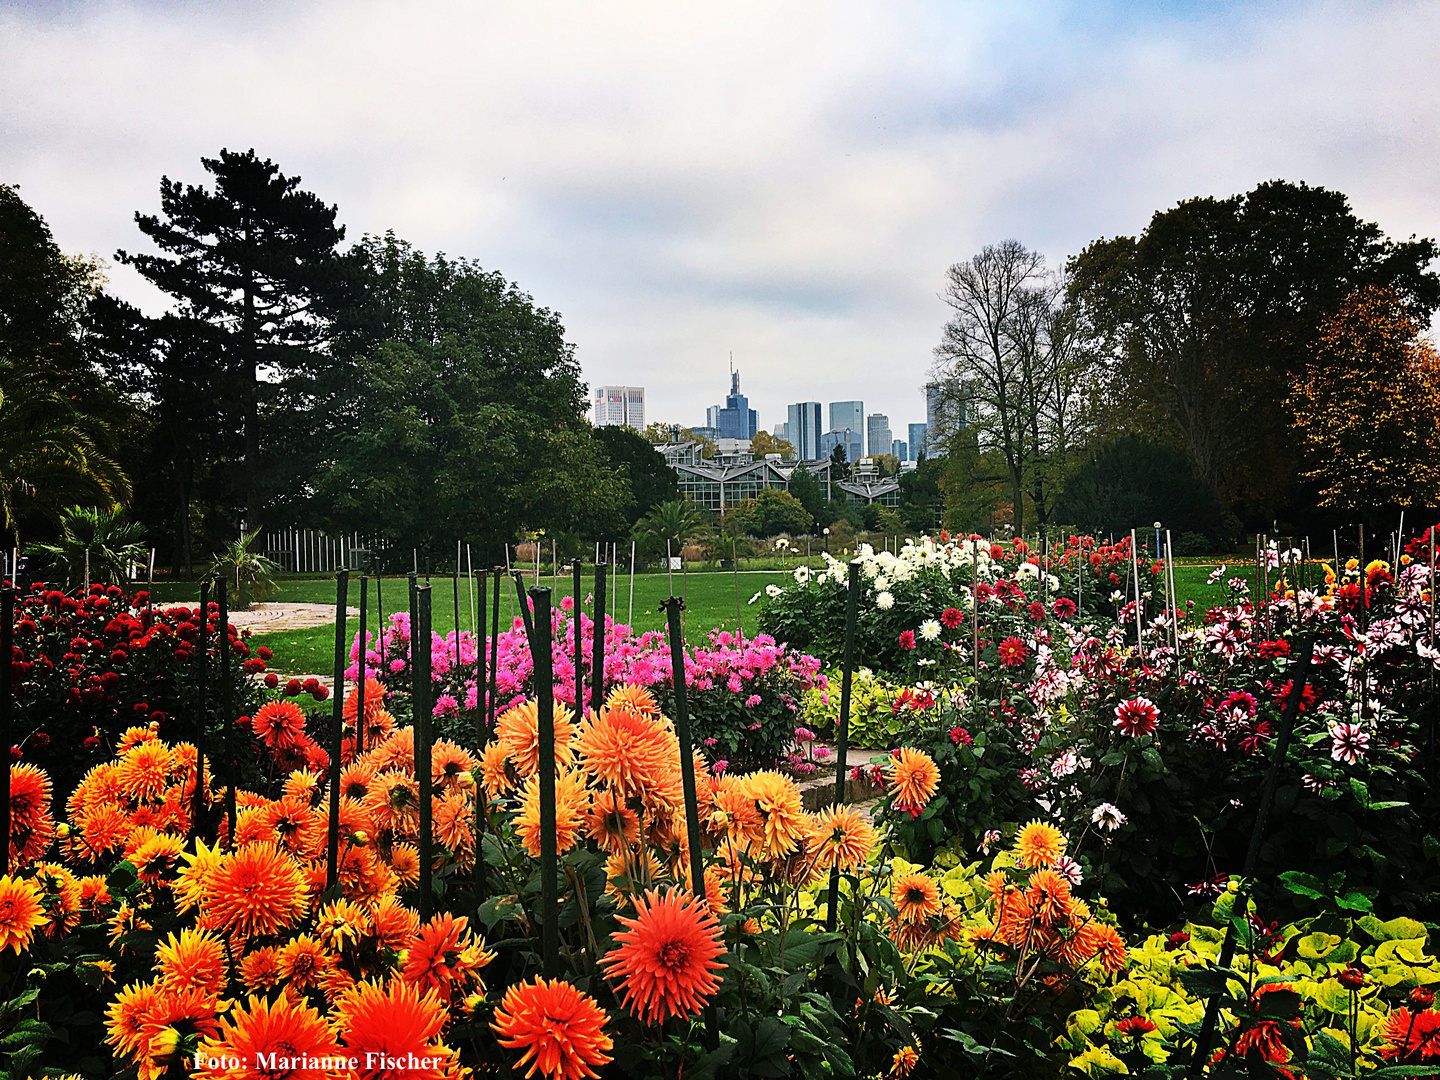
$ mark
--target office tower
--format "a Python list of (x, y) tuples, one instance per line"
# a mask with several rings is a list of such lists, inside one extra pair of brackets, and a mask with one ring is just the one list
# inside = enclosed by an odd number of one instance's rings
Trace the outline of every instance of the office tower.
[(594, 389), (593, 422), (596, 427), (615, 426), (629, 426), (638, 431), (645, 427), (644, 410), (644, 389), (640, 387), (618, 386), (599, 386)]
[(868, 417), (866, 426), (868, 450), (870, 455), (875, 456), (889, 453), (893, 439), (887, 415), (876, 413)]
[(936, 456), (944, 454), (948, 438), (966, 427), (966, 403), (963, 388), (957, 379), (947, 379), (929, 383), (925, 387), (927, 412), (926, 437), (927, 456)]
[(908, 427), (910, 457), (906, 460), (918, 460), (920, 455), (926, 452), (927, 424), (922, 424), (910, 423)]
[(846, 450), (846, 461), (852, 465), (864, 456), (862, 432), (846, 430), (824, 432), (819, 438), (819, 458), (829, 458), (836, 445), (844, 446)]
[(794, 445), (801, 460), (815, 460), (823, 456), (820, 451), (821, 421), (821, 403), (812, 401), (788, 405), (787, 439)]
[(909, 454), (907, 442), (904, 440), (893, 440), (891, 452), (899, 461), (904, 461), (909, 460)]
[(860, 437), (863, 443), (865, 427), (863, 401), (843, 401), (829, 403), (829, 424), (828, 431), (835, 432), (850, 431)]
[(752, 439), (758, 431), (758, 413), (748, 407), (748, 398), (740, 393), (739, 372), (731, 370), (731, 393), (726, 397), (724, 406), (714, 406), (707, 409), (707, 427), (717, 428), (722, 438)]
[(773, 434), (776, 438), (789, 441), (789, 427), (788, 423), (778, 423), (774, 425)]

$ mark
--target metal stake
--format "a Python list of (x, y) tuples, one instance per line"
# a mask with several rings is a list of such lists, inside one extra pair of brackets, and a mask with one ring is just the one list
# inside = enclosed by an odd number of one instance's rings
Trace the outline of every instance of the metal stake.
[[(840, 711), (837, 727), (835, 806), (843, 806), (845, 802), (846, 769), (848, 758), (848, 738), (854, 662), (854, 651), (861, 569), (859, 561), (852, 561), (849, 566), (845, 635), (842, 669), (842, 681)], [(839, 866), (831, 869), (829, 888), (829, 899), (826, 920), (826, 932), (833, 932), (837, 921), (839, 897)]]
[(347, 641), (346, 625), (349, 570), (341, 569), (336, 574), (337, 589), (334, 682), (329, 778), (329, 824), (327, 840), (327, 891), (336, 887), (338, 880), (340, 797), (340, 778), (343, 737), (343, 713), (345, 654)]

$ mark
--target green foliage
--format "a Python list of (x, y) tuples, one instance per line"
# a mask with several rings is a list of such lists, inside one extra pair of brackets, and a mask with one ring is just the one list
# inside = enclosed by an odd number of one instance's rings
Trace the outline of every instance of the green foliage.
[(1127, 533), (1132, 529), (1146, 530), (1159, 520), (1178, 538), (1184, 533), (1203, 534), (1214, 551), (1230, 546), (1237, 539), (1224, 517), (1214, 494), (1193, 476), (1183, 453), (1136, 436), (1126, 436), (1104, 445), (1067, 479), (1054, 508), (1054, 518), (1098, 535)]
[(44, 557), (49, 561), (49, 578), (64, 580), (67, 589), (82, 584), (88, 574), (91, 584), (121, 584), (129, 579), (132, 564), (146, 562), (147, 551), (139, 542), (143, 535), (143, 526), (123, 521), (121, 510), (74, 507), (61, 514), (62, 536), (56, 544), (33, 544), (27, 552)]
[(756, 496), (746, 500), (727, 515), (725, 526), (727, 532), (738, 532), (761, 538), (768, 538), (783, 534), (800, 535), (808, 533), (813, 519), (799, 499), (789, 492), (776, 488), (766, 488)]
[(826, 520), (826, 507), (827, 501), (826, 484), (822, 478), (809, 470), (796, 467), (791, 473), (788, 484), (788, 493), (796, 499), (815, 522)]
[(691, 500), (683, 498), (661, 503), (637, 522), (634, 533), (640, 555), (648, 561), (663, 558), (668, 550), (674, 555), (678, 555), (686, 542), (703, 535), (708, 531), (699, 507)]
[(616, 425), (595, 428), (592, 435), (600, 444), (607, 460), (621, 471), (628, 485), (633, 501), (626, 516), (625, 531), (657, 505), (679, 497), (679, 488), (675, 472), (649, 442), (630, 428)]
[(242, 610), (279, 594), (280, 588), (273, 577), (281, 568), (271, 560), (250, 549), (259, 534), (252, 532), (231, 543), (226, 549), (215, 557), (206, 573), (207, 578), (218, 578), (227, 581), (227, 601), (231, 610)]

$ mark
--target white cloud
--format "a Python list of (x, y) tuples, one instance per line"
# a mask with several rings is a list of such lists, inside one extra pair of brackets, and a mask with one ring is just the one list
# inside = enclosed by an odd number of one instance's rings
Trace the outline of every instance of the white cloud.
[[(64, 248), (104, 253), (141, 244), (130, 215), (156, 209), (158, 176), (200, 181), (199, 156), (253, 145), (339, 208), (352, 236), (392, 228), (424, 249), (478, 258), (562, 313), (590, 380), (645, 384), (653, 417), (696, 423), (724, 391), (730, 352), (766, 428), (791, 400), (863, 398), (899, 431), (924, 415), (919, 387), (946, 311), (936, 298), (945, 265), (1011, 235), (1060, 260), (1094, 237), (1138, 231), (1153, 211), (1193, 194), (1229, 195), (1276, 176), (1336, 187), (1393, 235), (1438, 235), (1434, 56), (1440, 10), (1426, 6), (1269, 5), (1138, 17), (1130, 7), (842, 4), (528, 4), (518, 5), (336, 3), (213, 7), (102, 5), (0, 10), (0, 174), (47, 216)], [(121, 267), (112, 276), (116, 290), (147, 299), (139, 280)]]

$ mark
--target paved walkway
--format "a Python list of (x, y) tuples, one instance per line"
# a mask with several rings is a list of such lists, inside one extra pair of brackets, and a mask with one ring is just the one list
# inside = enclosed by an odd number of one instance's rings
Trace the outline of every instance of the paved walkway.
[[(258, 604), (247, 610), (229, 612), (230, 622), (239, 630), (248, 629), (257, 634), (306, 629), (335, 623), (335, 605), (316, 603), (301, 603), (271, 602)], [(358, 608), (349, 608), (347, 613), (358, 618)]]

